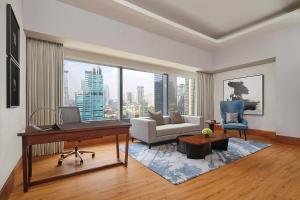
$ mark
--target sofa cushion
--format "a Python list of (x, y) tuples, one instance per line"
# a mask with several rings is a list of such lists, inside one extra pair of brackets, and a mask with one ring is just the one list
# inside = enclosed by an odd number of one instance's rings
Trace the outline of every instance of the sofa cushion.
[(163, 116), (161, 111), (157, 112), (148, 111), (149, 115), (151, 119), (156, 121), (156, 125), (162, 125), (166, 124), (164, 122)]
[(164, 124), (170, 124), (171, 122), (170, 121), (170, 117), (168, 116), (163, 116)]
[(182, 133), (196, 132), (197, 131), (201, 132), (201, 126), (196, 124), (188, 123), (182, 123), (180, 124), (181, 126)]
[(158, 126), (156, 128), (157, 136), (164, 136), (169, 135), (180, 134), (192, 132), (201, 131), (201, 126), (196, 124), (188, 123), (181, 123), (179, 124), (169, 124)]
[(172, 135), (175, 134), (181, 134), (181, 130), (182, 131), (180, 126), (179, 125), (181, 124), (168, 124), (164, 125), (156, 126), (157, 137), (158, 136)]
[(171, 113), (170, 111), (170, 115), (169, 113), (170, 117), (171, 123), (174, 124), (184, 123), (184, 120), (180, 113), (177, 111), (172, 111)]

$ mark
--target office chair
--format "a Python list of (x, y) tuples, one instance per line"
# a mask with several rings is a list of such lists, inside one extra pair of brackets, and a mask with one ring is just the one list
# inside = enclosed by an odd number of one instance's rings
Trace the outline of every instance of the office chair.
[[(80, 114), (78, 107), (61, 107), (59, 108), (60, 112), (62, 121), (63, 124), (70, 123), (81, 123), (81, 119)], [(91, 153), (93, 159), (95, 156), (95, 152), (87, 151), (83, 151), (79, 150), (78, 145), (80, 141), (77, 141), (75, 146), (74, 151), (70, 151), (64, 152), (61, 154), (61, 158), (58, 161), (58, 165), (61, 165), (63, 160), (64, 159), (72, 155), (75, 155), (75, 157), (79, 157), (80, 159), (80, 164), (83, 164), (83, 160), (81, 154), (86, 153)]]
[[(248, 131), (248, 121), (243, 118), (244, 108), (244, 101), (242, 100), (237, 100), (233, 101), (222, 101), (220, 102), (221, 120), (221, 124), (225, 134), (227, 130), (238, 130), (241, 138), (241, 132), (245, 133), (244, 134), (245, 140), (247, 140), (246, 131), (247, 129)], [(237, 123), (226, 123), (226, 113), (239, 113), (239, 122)]]

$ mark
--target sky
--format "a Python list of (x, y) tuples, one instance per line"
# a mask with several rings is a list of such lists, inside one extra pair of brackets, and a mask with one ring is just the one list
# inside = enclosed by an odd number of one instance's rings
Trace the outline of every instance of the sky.
[[(75, 92), (78, 92), (81, 88), (81, 80), (84, 79), (84, 75), (86, 70), (91, 70), (95, 67), (100, 67), (102, 71), (104, 85), (108, 85), (109, 89), (109, 95), (111, 99), (118, 99), (119, 93), (119, 68), (106, 66), (104, 65), (93, 64), (82, 62), (70, 60), (64, 60), (64, 70), (68, 70), (68, 81), (70, 98), (75, 100)], [(144, 86), (144, 90), (145, 96), (154, 95), (154, 74), (152, 73), (123, 69), (123, 85), (124, 83), (123, 93), (126, 95), (127, 92), (132, 92), (136, 99), (137, 86)]]

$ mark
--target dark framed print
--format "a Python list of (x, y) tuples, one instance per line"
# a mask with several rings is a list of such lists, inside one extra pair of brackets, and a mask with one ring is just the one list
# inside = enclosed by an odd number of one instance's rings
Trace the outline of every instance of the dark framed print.
[(7, 50), (7, 55), (11, 57), (19, 64), (20, 50), (20, 30), (19, 25), (16, 18), (14, 13), (10, 4), (7, 4), (7, 45), (6, 52)]
[(20, 70), (18, 65), (15, 61), (15, 60), (9, 57), (7, 57), (7, 107), (9, 108), (16, 107), (20, 105)]
[(245, 109), (244, 114), (249, 115), (263, 115), (264, 113), (264, 76), (263, 74), (260, 74), (256, 75), (225, 80), (223, 82), (223, 99), (226, 101), (239, 100), (243, 100), (244, 102)]

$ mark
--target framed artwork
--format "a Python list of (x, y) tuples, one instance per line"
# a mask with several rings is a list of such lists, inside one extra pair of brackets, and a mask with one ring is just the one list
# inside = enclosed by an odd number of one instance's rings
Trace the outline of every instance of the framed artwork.
[(19, 64), (20, 50), (20, 30), (19, 25), (16, 18), (14, 13), (10, 4), (7, 4), (7, 34), (6, 32), (7, 38), (7, 45), (6, 52), (7, 50), (7, 55), (15, 60), (17, 64)]
[(7, 24), (6, 29), (7, 27), (6, 34), (6, 40), (7, 68), (7, 107), (10, 108), (16, 107), (20, 105), (20, 71), (19, 67), (20, 57), (20, 28), (14, 13), (10, 4), (7, 4)]
[(223, 82), (223, 97), (224, 101), (241, 100), (243, 100), (245, 105), (245, 109), (244, 114), (249, 115), (263, 115), (264, 113), (264, 77), (263, 73), (258, 75), (250, 76), (231, 79), (225, 80)]
[(16, 107), (20, 105), (20, 70), (17, 64), (13, 58), (7, 57), (7, 107), (9, 108)]

